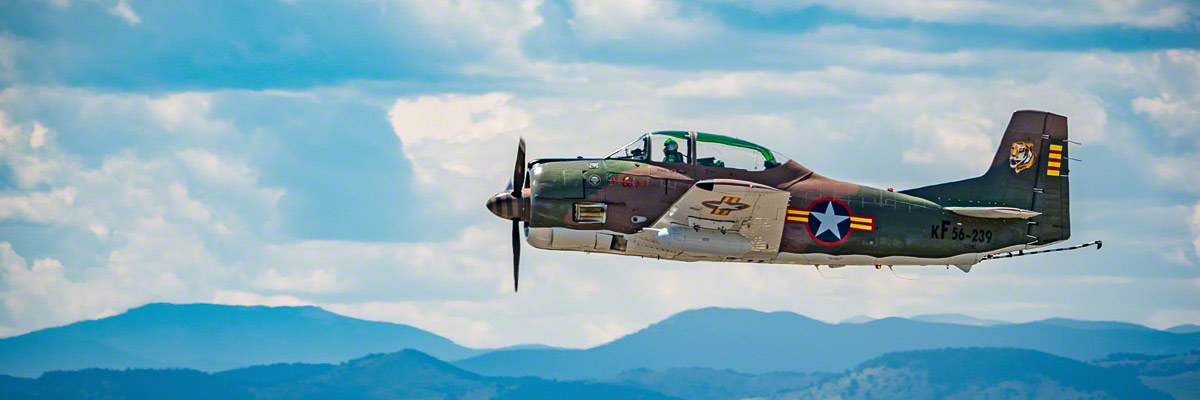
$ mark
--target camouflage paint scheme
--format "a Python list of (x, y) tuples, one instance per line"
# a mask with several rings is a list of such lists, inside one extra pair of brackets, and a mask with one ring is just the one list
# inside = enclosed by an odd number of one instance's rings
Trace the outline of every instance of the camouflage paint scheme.
[[(1039, 111), (1017, 111), (1012, 118), (988, 171), (980, 177), (897, 192), (840, 181), (820, 175), (792, 160), (761, 172), (697, 165), (693, 156), (688, 164), (616, 159), (545, 159), (529, 162), (530, 173), (521, 204), (502, 192), (487, 205), (497, 216), (527, 221), (527, 228), (564, 228), (576, 231), (603, 231), (618, 237), (634, 238), (661, 217), (696, 183), (717, 178), (749, 182), (789, 192), (788, 209), (809, 211), (819, 199), (833, 198), (845, 205), (852, 215), (869, 217), (871, 230), (851, 230), (837, 244), (823, 243), (813, 237), (807, 223), (786, 223), (777, 250), (781, 256), (770, 259), (742, 259), (735, 257), (717, 257), (717, 261), (794, 263), (831, 265), (872, 264), (959, 265), (965, 272), (985, 254), (1031, 248), (1065, 240), (1070, 236), (1066, 152), (1066, 117)], [(1008, 207), (1041, 213), (1031, 218), (986, 218), (963, 215), (946, 207)], [(604, 223), (575, 222), (576, 203), (604, 203), (607, 208)], [(657, 254), (653, 257), (693, 261), (715, 259), (704, 256)], [(667, 132), (684, 138), (681, 146), (695, 146), (686, 139), (697, 135), (689, 132)], [(581, 251), (623, 254), (616, 244), (610, 248)]]

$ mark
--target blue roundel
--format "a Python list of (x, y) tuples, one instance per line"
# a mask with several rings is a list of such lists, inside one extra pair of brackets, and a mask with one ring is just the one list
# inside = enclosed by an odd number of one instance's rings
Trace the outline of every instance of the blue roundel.
[(808, 229), (813, 238), (823, 244), (835, 244), (844, 240), (850, 231), (850, 210), (843, 203), (829, 199), (823, 199), (814, 203), (809, 211), (808, 220)]

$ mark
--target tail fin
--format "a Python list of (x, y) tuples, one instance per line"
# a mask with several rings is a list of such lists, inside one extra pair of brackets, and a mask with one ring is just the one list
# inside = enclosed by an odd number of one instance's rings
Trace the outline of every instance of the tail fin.
[(1042, 215), (1029, 219), (1029, 236), (1033, 244), (1041, 245), (1068, 239), (1070, 235), (1067, 142), (1067, 117), (1042, 111), (1022, 110), (1014, 113), (1008, 125), (998, 151), (986, 173), (979, 177), (907, 190), (903, 193), (927, 199), (943, 206), (974, 207), (988, 206), (1011, 207), (1036, 211)]

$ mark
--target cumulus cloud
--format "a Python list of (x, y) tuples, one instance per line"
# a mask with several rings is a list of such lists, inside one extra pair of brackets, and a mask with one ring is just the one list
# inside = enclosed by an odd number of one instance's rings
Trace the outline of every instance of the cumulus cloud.
[[(150, 300), (182, 297), (230, 272), (219, 260), (222, 252), (235, 251), (245, 246), (254, 217), (269, 219), (269, 212), (254, 216), (241, 214), (249, 209), (201, 201), (193, 190), (218, 191), (233, 185), (206, 186), (203, 182), (183, 183), (192, 167), (169, 156), (146, 159), (124, 152), (105, 158), (101, 164), (92, 168), (61, 151), (39, 122), (2, 127), (8, 137), (0, 151), (6, 167), (17, 177), (21, 190), (0, 193), (0, 222), (20, 222), (90, 233), (100, 239), (96, 246), (83, 246), (82, 251), (95, 252), (84, 259), (100, 259), (99, 265), (65, 265), (56, 259), (40, 259), (27, 264), (5, 240), (6, 273), (3, 279), (6, 323), (15, 328), (39, 327), (109, 314)], [(274, 204), (280, 196), (277, 190), (250, 185), (241, 187), (254, 203)], [(217, 164), (238, 165), (236, 160), (220, 159)]]
[[(576, 149), (594, 154), (598, 142), (618, 144), (643, 130), (683, 128), (735, 134), (782, 150), (804, 163), (826, 164), (823, 171), (843, 175), (894, 176), (878, 168), (889, 156), (924, 169), (920, 173), (947, 179), (962, 178), (987, 166), (1012, 111), (1028, 108), (1044, 109), (1070, 116), (1072, 137), (1090, 145), (1076, 154), (1114, 153), (1125, 157), (1123, 133), (1109, 121), (1109, 106), (1093, 88), (1126, 79), (1112, 86), (1158, 90), (1152, 83), (1127, 79), (1157, 71), (1153, 63), (1140, 62), (1147, 54), (1105, 55), (1037, 54), (1012, 67), (1021, 78), (1010, 80), (924, 73), (885, 73), (843, 68), (796, 72), (662, 72), (598, 66), (564, 69), (565, 73), (589, 76), (588, 80), (554, 80), (557, 90), (592, 94), (585, 100), (533, 95), (449, 95), (400, 98), (392, 109), (393, 130), (407, 143), (453, 147), (454, 138), (429, 139), (437, 132), (463, 132), (455, 137), (492, 138), (501, 134), (477, 135), (474, 126), (506, 126), (501, 123), (485, 123), (520, 108), (527, 121), (507, 136), (525, 135), (533, 142), (562, 144), (530, 147), (544, 156), (573, 155)], [(534, 311), (557, 323), (580, 320), (586, 332), (584, 344), (599, 343), (683, 308), (717, 305), (793, 310), (834, 321), (851, 314), (894, 315), (907, 310), (937, 308), (940, 299), (972, 297), (965, 294), (991, 292), (996, 284), (1024, 294), (1068, 283), (1083, 293), (1095, 288), (1132, 293), (1145, 281), (1121, 275), (1082, 278), (1071, 271), (1028, 277), (1043, 260), (990, 264), (965, 277), (928, 269), (909, 271), (922, 277), (918, 284), (854, 270), (849, 285), (817, 279), (816, 274), (794, 268), (697, 264), (684, 267), (604, 256), (583, 256), (567, 253), (526, 252), (537, 266), (524, 280), (531, 288), (521, 294), (570, 308), (572, 314), (550, 312), (521, 300), (499, 296), (453, 307), (459, 315), (530, 315)], [(1011, 319), (1065, 315), (1082, 318), (1107, 318), (1093, 306), (1075, 306), (1067, 297), (1035, 295), (1012, 301), (979, 301), (958, 311)], [(521, 327), (483, 316), (495, 330), (517, 337), (545, 337), (548, 343), (579, 346), (580, 339), (568, 343), (533, 322)], [(441, 172), (462, 182), (429, 182), (449, 193), (465, 181), (487, 186), (489, 179), (505, 180), (512, 155), (499, 146), (495, 178)], [(404, 132), (416, 123), (397, 124), (395, 116), (448, 115), (441, 107), (473, 110), (457, 114), (458, 122), (437, 119), (440, 125), (460, 128)], [(860, 304), (852, 314), (796, 305), (816, 299), (823, 303)], [(1013, 53), (981, 53), (972, 55), (970, 63), (985, 64), (1015, 57)], [(1092, 232), (1088, 220), (1079, 221), (1080, 234), (1118, 238), (1128, 236), (1118, 231)], [(624, 269), (610, 277), (570, 266), (603, 269), (614, 263)], [(847, 154), (876, 161), (868, 164), (837, 162)], [(444, 310), (446, 300), (419, 303), (425, 310)], [(1153, 175), (1149, 164), (1129, 172), (1135, 176)], [(1135, 307), (1113, 304), (1106, 312), (1124, 312)], [(463, 338), (464, 343), (495, 343), (491, 339)], [(1153, 219), (1169, 225), (1170, 212)], [(1022, 76), (1031, 65), (1040, 68), (1036, 74)], [(553, 285), (569, 285), (577, 289), (561, 292)], [(805, 300), (780, 294), (805, 292)], [(638, 312), (611, 312), (625, 307), (642, 309)], [(507, 268), (502, 257), (492, 268)], [(576, 305), (570, 292), (589, 306)], [(489, 156), (480, 153), (469, 158), (482, 160)], [(396, 307), (411, 308), (413, 303), (401, 302)], [(1091, 198), (1086, 185), (1079, 195)], [(1129, 202), (1109, 207), (1131, 207)]]
[[(687, 75), (685, 79), (668, 83), (658, 88), (655, 93), (685, 103), (694, 99), (711, 99), (713, 103), (729, 105), (728, 109), (707, 109), (711, 116), (696, 118), (710, 124), (721, 118), (739, 118), (737, 114), (752, 109), (757, 113), (767, 112), (782, 124), (761, 128), (755, 125), (713, 124), (718, 126), (731, 125), (729, 133), (749, 132), (757, 136), (751, 138), (795, 156), (799, 154), (784, 146), (800, 144), (790, 138), (806, 137), (809, 145), (823, 146), (818, 140), (844, 145), (849, 142), (868, 141), (879, 145), (854, 151), (872, 153), (874, 159), (930, 167), (928, 171), (938, 174), (952, 172), (959, 175), (936, 175), (937, 179), (963, 178), (963, 170), (938, 168), (946, 165), (965, 166), (967, 171), (981, 173), (991, 159), (1011, 112), (1022, 109), (1038, 109), (1069, 115), (1073, 140), (1117, 147), (1116, 143), (1106, 140), (1110, 129), (1101, 99), (1086, 88), (1090, 80), (1059, 78), (1078, 75), (1077, 69), (1092, 64), (1092, 59), (1043, 55), (1013, 69), (1022, 69), (1049, 62), (1057, 67), (1042, 70), (1036, 78), (1017, 82), (916, 72), (885, 73), (841, 67), (795, 72), (706, 72)], [(971, 65), (984, 65), (1015, 57), (1011, 52), (973, 54)], [(836, 155), (818, 153), (817, 163), (836, 160)], [(1107, 76), (1095, 76), (1096, 81), (1103, 81)]]
[(191, 128), (202, 132), (211, 130), (221, 122), (208, 119), (208, 114), (211, 108), (211, 95), (204, 93), (186, 92), (148, 99), (148, 107), (154, 117), (159, 120), (167, 131), (176, 131), (182, 128)]
[(127, 0), (118, 0), (116, 4), (111, 8), (109, 10), (110, 13), (120, 18), (130, 25), (136, 25), (140, 23), (141, 19), (128, 4)]
[(1181, 308), (1173, 308), (1154, 312), (1147, 324), (1160, 329), (1164, 329), (1184, 324), (1196, 324), (1200, 319), (1200, 310)]
[[(834, 322), (850, 315), (911, 315), (915, 312), (960, 312), (1006, 320), (1060, 316), (1145, 321), (1145, 310), (1190, 299), (1196, 285), (1177, 279), (1146, 278), (1121, 263), (1145, 262), (1133, 239), (1166, 235), (1174, 248), (1200, 247), (1200, 204), (1192, 209), (1191, 225), (1182, 225), (1176, 212), (1141, 217), (1144, 205), (1124, 199), (1075, 214), (1078, 236), (1119, 238), (1104, 248), (1108, 258), (1044, 259), (988, 263), (966, 276), (954, 270), (910, 269), (921, 281), (902, 281), (870, 269), (845, 269), (846, 281), (827, 281), (808, 268), (729, 264), (684, 264), (576, 253), (526, 251), (521, 294), (511, 294), (508, 224), (487, 214), (481, 203), (509, 180), (518, 136), (529, 140), (529, 157), (600, 156), (649, 129), (687, 129), (729, 134), (760, 142), (835, 178), (914, 186), (983, 172), (1012, 110), (1042, 108), (1070, 116), (1072, 137), (1092, 145), (1072, 155), (1107, 155), (1122, 167), (1094, 167), (1094, 176), (1134, 183), (1156, 174), (1151, 159), (1170, 160), (1161, 149), (1121, 150), (1139, 145), (1116, 115), (1138, 115), (1173, 129), (1163, 137), (1186, 139), (1196, 87), (1176, 84), (1195, 52), (1087, 53), (1002, 50), (915, 52), (868, 45), (839, 50), (832, 46), (786, 48), (820, 61), (808, 70), (755, 69), (752, 60), (739, 71), (527, 61), (518, 57), (500, 65), (467, 66), (491, 93), (464, 92), (463, 84), (424, 83), (417, 95), (390, 82), (357, 82), (346, 87), (274, 93), (241, 103), (226, 93), (190, 92), (147, 95), (50, 88), (9, 88), (0, 97), (9, 113), (0, 113), (0, 154), (15, 183), (0, 195), (0, 223), (41, 225), (89, 234), (98, 242), (45, 257), (10, 238), (0, 238), (5, 288), (0, 331), (13, 333), (108, 314), (149, 301), (211, 301), (230, 304), (318, 305), (353, 316), (413, 324), (475, 347), (535, 342), (569, 346), (597, 345), (686, 308), (721, 306), (795, 311)], [(311, 138), (299, 134), (270, 138), (259, 123), (234, 123), (224, 117), (248, 105), (283, 111), (265, 118), (290, 120), (303, 133), (335, 111), (331, 98), (365, 104), (386, 134), (395, 135), (416, 179), (414, 196), (396, 196), (395, 201), (420, 204), (422, 212), (458, 222), (447, 239), (403, 243), (297, 239), (279, 231), (283, 197), (290, 192), (255, 164), (256, 149)], [(516, 8), (454, 1), (419, 4), (436, 23), (453, 25), (438, 44), (452, 46), (480, 39), (511, 55), (520, 53), (520, 35), (541, 23), (533, 1)], [(650, 2), (578, 4), (572, 27), (594, 41), (645, 37), (643, 29), (665, 29), (662, 34), (697, 35), (676, 4)], [(97, 155), (81, 156), (106, 120), (117, 126), (111, 135), (138, 135)], [(1133, 226), (1089, 217), (1114, 209), (1154, 221)], [(1081, 199), (1104, 196), (1102, 186), (1080, 174), (1073, 192)], [(298, 112), (283, 98), (311, 101), (320, 112)], [(1171, 170), (1187, 170), (1189, 149), (1177, 150)], [(325, 141), (300, 157), (300, 163), (327, 156)], [(350, 154), (395, 143), (362, 141)], [(1172, 297), (1161, 301), (1142, 296), (1148, 287)], [(55, 105), (55, 112), (29, 112), (32, 103)], [(1140, 100), (1111, 101), (1112, 93), (1135, 93)], [(43, 293), (82, 291), (82, 295), (51, 299)], [(1181, 311), (1162, 321), (1186, 320), (1191, 314)], [(86, 252), (95, 263), (71, 262)], [(55, 117), (84, 123), (51, 123)], [(321, 171), (337, 178), (347, 171)]]
[(1181, 144), (1165, 154), (1149, 154), (1145, 156), (1153, 167), (1155, 177), (1160, 184), (1173, 187), (1193, 194), (1200, 193), (1200, 110), (1200, 51), (1172, 50), (1153, 55), (1143, 62), (1141, 69), (1149, 71), (1143, 78), (1150, 94), (1133, 98), (1130, 104), (1134, 112), (1148, 116), (1156, 129), (1141, 133), (1147, 137)]
[(1133, 99), (1132, 104), (1134, 111), (1150, 116), (1170, 137), (1200, 139), (1200, 52), (1177, 50), (1172, 50), (1154, 56), (1151, 63), (1158, 74), (1153, 75), (1157, 94), (1150, 96), (1140, 96)]
[(835, 68), (827, 71), (806, 71), (788, 74), (757, 71), (753, 72), (730, 72), (684, 80), (658, 90), (659, 95), (678, 97), (743, 98), (749, 96), (759, 96), (769, 93), (781, 93), (793, 98), (836, 97), (841, 92), (840, 88), (854, 73), (841, 68)]
[(1193, 237), (1193, 244), (1196, 257), (1200, 259), (1200, 202), (1197, 202), (1192, 208), (1192, 212), (1188, 219)]
[(631, 1), (611, 0), (602, 1), (572, 1), (573, 18), (568, 22), (572, 29), (586, 41), (599, 41), (630, 38), (634, 36), (679, 39), (701, 33), (706, 20), (692, 16), (685, 17), (678, 15), (679, 4), (666, 0), (635, 0)]
[[(405, 156), (411, 161), (416, 176), (423, 187), (435, 189), (435, 194), (460, 211), (472, 206), (479, 207), (489, 194), (504, 189), (504, 182), (511, 179), (511, 170), (499, 167), (513, 163), (518, 134), (529, 127), (531, 117), (524, 109), (510, 104), (511, 95), (503, 92), (475, 96), (459, 95), (425, 96), (414, 99), (398, 99), (389, 110), (388, 118), (395, 133), (403, 144)], [(511, 147), (511, 152), (499, 151)]]
[(10, 243), (0, 242), (0, 293), (0, 298), (3, 302), (3, 309), (0, 313), (4, 318), (0, 325), (4, 330), (20, 332), (32, 326), (51, 326), (69, 322), (84, 316), (92, 318), (115, 314), (134, 301), (132, 293), (124, 293), (102, 281), (80, 282), (68, 278), (61, 263), (53, 258), (40, 259), (30, 262), (14, 252)]
[(284, 295), (263, 295), (256, 293), (232, 290), (218, 290), (209, 301), (216, 304), (237, 305), (242, 305), (246, 306), (253, 305), (280, 306), (296, 306), (311, 305), (311, 303), (292, 296)]
[(1168, 133), (1172, 136), (1188, 136), (1195, 135), (1197, 128), (1200, 124), (1200, 111), (1195, 106), (1184, 100), (1177, 101), (1170, 98), (1169, 94), (1154, 98), (1140, 97), (1133, 99), (1133, 107), (1135, 111), (1147, 114), (1160, 121), (1163, 126), (1167, 127)]
[(849, 2), (823, 0), (796, 2), (769, 0), (751, 1), (755, 7), (770, 9), (796, 8), (817, 4), (866, 16), (894, 18), (898, 17), (921, 21), (961, 24), (975, 23), (1003, 24), (1019, 26), (1058, 25), (1107, 25), (1111, 24), (1153, 28), (1171, 28), (1187, 23), (1198, 10), (1194, 3), (1172, 0), (1123, 1), (1098, 0), (1077, 0), (1057, 2), (1052, 5), (1036, 1), (997, 1), (987, 0), (956, 2), (948, 2), (936, 0), (919, 0), (897, 1), (874, 0)]
[(434, 39), (452, 47), (476, 47), (490, 55), (488, 62), (513, 62), (520, 58), (520, 40), (525, 33), (542, 24), (543, 20), (537, 9), (541, 4), (541, 0), (523, 0), (514, 5), (510, 2), (454, 0), (426, 2), (406, 2), (401, 6), (408, 8), (421, 17), (416, 23), (422, 25)]

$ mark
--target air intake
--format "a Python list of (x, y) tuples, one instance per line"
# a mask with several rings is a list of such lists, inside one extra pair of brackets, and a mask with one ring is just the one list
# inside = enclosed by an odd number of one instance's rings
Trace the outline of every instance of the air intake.
[(598, 203), (588, 202), (586, 203), (575, 203), (574, 210), (574, 221), (578, 223), (604, 223), (606, 219), (606, 211), (607, 205), (604, 203)]

